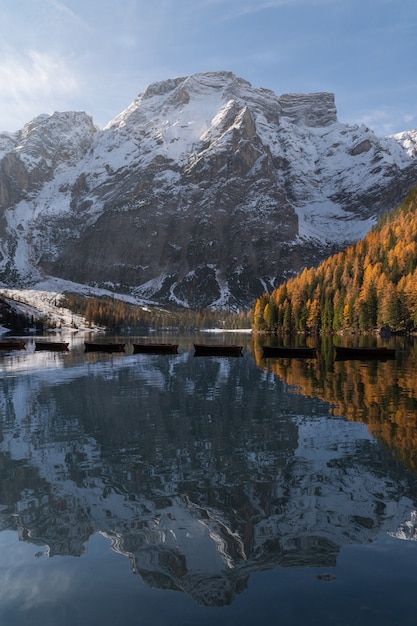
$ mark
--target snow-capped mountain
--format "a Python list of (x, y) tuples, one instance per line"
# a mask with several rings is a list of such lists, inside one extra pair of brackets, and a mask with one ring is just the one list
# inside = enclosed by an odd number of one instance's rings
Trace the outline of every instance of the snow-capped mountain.
[(417, 130), (381, 139), (365, 126), (349, 126), (338, 121), (332, 93), (274, 95), (270, 90), (253, 88), (248, 82), (228, 72), (214, 72), (167, 80), (152, 85), (101, 131), (85, 113), (59, 113), (37, 117), (20, 132), (0, 135), (0, 278), (5, 286), (32, 286), (50, 276), (159, 302), (186, 306), (241, 307), (249, 304), (265, 290), (271, 290), (294, 272), (323, 260), (327, 255), (364, 236), (381, 213), (394, 208), (417, 181)]

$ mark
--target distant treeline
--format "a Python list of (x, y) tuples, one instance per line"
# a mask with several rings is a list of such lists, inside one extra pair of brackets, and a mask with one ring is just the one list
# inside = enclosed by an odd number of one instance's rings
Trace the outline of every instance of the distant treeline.
[(155, 307), (149, 308), (129, 303), (113, 297), (91, 297), (70, 293), (66, 293), (60, 304), (73, 312), (83, 316), (88, 324), (102, 326), (113, 329), (132, 328), (153, 328), (158, 329), (167, 328), (190, 329), (199, 328), (222, 327), (226, 329), (250, 328), (251, 320), (251, 315), (250, 311), (238, 313), (227, 311), (214, 311), (207, 309), (196, 311), (187, 310), (171, 311)]
[(266, 293), (257, 299), (253, 311), (252, 325), (255, 331), (275, 333), (284, 332), (336, 332), (346, 330), (357, 332), (366, 332), (388, 324), (392, 329), (403, 330), (414, 328), (417, 324), (417, 190), (415, 187), (396, 210), (382, 217), (364, 239), (328, 259), (315, 269), (306, 269), (300, 274), (281, 285), (270, 294)]

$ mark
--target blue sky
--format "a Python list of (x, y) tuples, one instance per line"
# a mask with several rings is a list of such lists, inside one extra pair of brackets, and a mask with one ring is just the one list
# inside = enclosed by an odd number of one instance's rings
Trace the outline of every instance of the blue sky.
[(351, 124), (366, 124), (380, 136), (417, 128), (417, 0), (0, 0), (0, 131), (15, 131), (40, 113), (71, 110), (85, 110), (100, 128), (123, 110), (152, 82), (206, 71), (229, 70), (250, 82), (253, 86), (271, 89), (277, 94), (328, 91), (335, 93), (339, 121)]

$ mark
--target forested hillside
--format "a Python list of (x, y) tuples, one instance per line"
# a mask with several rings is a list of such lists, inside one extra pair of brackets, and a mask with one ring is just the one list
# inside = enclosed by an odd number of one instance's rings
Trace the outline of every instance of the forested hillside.
[(255, 331), (272, 332), (322, 332), (347, 330), (364, 332), (387, 324), (393, 329), (410, 329), (417, 325), (417, 188), (414, 188), (396, 210), (382, 217), (364, 239), (328, 259), (315, 269), (305, 269), (302, 273), (282, 284), (270, 294), (265, 294), (256, 300), (253, 312), (253, 327)]

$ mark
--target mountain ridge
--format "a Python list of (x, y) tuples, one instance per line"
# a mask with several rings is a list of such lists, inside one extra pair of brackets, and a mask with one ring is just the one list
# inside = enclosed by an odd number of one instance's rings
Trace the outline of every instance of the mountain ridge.
[(275, 95), (271, 90), (256, 89), (230, 72), (211, 72), (152, 83), (133, 103), (100, 131), (86, 113), (68, 112), (36, 117), (21, 132), (0, 134), (0, 281), (6, 286), (32, 286), (51, 277), (101, 288), (166, 305), (239, 309), (249, 305), (265, 290), (269, 291), (304, 267), (313, 265), (365, 235), (380, 214), (394, 208), (417, 181), (417, 131), (408, 131), (394, 137), (379, 138), (365, 126), (350, 126), (339, 123), (333, 93)]

